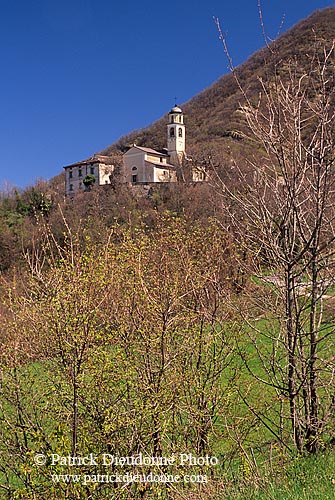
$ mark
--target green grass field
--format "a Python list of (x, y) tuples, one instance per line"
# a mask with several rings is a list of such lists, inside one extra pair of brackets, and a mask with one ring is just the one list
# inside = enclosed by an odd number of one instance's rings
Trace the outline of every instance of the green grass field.
[(230, 486), (226, 493), (222, 496), (222, 500), (313, 500), (333, 500), (335, 497), (335, 450), (309, 457), (294, 458), (291, 462), (286, 462), (281, 469), (272, 475), (268, 468), (263, 469), (264, 476), (247, 482)]

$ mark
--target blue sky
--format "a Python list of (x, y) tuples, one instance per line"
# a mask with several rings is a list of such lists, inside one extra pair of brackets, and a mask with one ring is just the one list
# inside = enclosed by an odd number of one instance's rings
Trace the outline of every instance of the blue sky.
[[(48, 179), (60, 172), (63, 166), (85, 158), (104, 148), (128, 132), (148, 125), (165, 114), (174, 105), (175, 95), (179, 104), (184, 103), (211, 84), (227, 71), (227, 64), (212, 16), (218, 17), (227, 36), (232, 56), (236, 65), (264, 45), (258, 18), (257, 0), (168, 0), (122, 0), (0, 0), (0, 56), (2, 72), (0, 83), (0, 149), (0, 189), (10, 186), (24, 187), (32, 184), (39, 178)], [(268, 36), (275, 37), (284, 14), (283, 32), (315, 10), (334, 5), (330, 0), (263, 0), (263, 16)]]

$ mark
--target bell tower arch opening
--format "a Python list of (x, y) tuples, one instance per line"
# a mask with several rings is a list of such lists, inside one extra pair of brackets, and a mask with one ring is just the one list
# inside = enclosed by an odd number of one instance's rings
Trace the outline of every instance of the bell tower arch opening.
[(167, 145), (168, 153), (170, 157), (170, 162), (176, 165), (180, 165), (182, 161), (185, 154), (185, 131), (184, 116), (182, 111), (180, 107), (176, 105), (171, 110), (169, 113), (169, 117), (167, 127)]

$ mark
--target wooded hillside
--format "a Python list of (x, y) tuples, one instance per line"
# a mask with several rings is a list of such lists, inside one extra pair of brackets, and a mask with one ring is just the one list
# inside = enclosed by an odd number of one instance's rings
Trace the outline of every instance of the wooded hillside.
[[(129, 187), (116, 182), (64, 200), (61, 177), (49, 183), (41, 181), (23, 192), (3, 192), (0, 207), (0, 355), (0, 498), (7, 500), (100, 500), (111, 497), (120, 500), (199, 500), (250, 499), (331, 500), (334, 492), (335, 394), (335, 107), (334, 34), (335, 8), (315, 13), (236, 70), (185, 105), (193, 153), (211, 169), (209, 182), (194, 184), (180, 182), (154, 188), (148, 197), (137, 197)], [(132, 134), (107, 150), (118, 155), (128, 140), (159, 147), (165, 138), (165, 118), (145, 131)]]
[[(187, 151), (197, 157), (204, 157), (209, 154), (217, 156), (224, 162), (228, 163), (232, 158), (240, 160), (253, 152), (254, 147), (245, 136), (247, 132), (244, 120), (239, 112), (240, 106), (244, 104), (244, 99), (232, 74), (227, 74), (217, 81), (210, 87), (194, 97), (186, 103), (181, 104), (185, 115), (185, 121), (187, 129)], [(283, 34), (267, 48), (258, 51), (237, 69), (239, 79), (251, 100), (257, 100), (260, 89), (259, 78), (265, 79), (272, 78), (276, 71), (281, 74), (290, 61), (296, 60), (302, 72), (309, 71), (310, 58), (313, 53), (313, 49), (316, 39), (329, 45), (335, 37), (335, 8), (328, 8), (315, 13), (299, 23)], [(109, 154), (117, 149), (123, 151), (134, 142), (141, 146), (159, 148), (166, 147), (166, 131), (167, 115), (150, 126), (139, 131), (132, 132), (106, 148), (100, 153)]]

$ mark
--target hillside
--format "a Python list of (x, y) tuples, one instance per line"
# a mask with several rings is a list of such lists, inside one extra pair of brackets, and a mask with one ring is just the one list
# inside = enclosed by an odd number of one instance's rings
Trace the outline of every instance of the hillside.
[[(219, 156), (221, 162), (233, 157), (237, 159), (252, 153), (254, 148), (244, 136), (245, 126), (238, 109), (243, 100), (241, 93), (232, 74), (227, 74), (211, 86), (182, 105), (187, 127), (187, 152), (199, 158), (208, 154)], [(258, 77), (271, 77), (275, 69), (280, 72), (287, 62), (296, 60), (301, 70), (308, 70), (309, 56), (313, 51), (313, 46), (317, 40), (329, 44), (335, 37), (335, 9), (331, 7), (314, 13), (283, 34), (267, 48), (258, 51), (236, 70), (244, 89), (248, 90), (248, 96), (252, 99), (257, 97), (259, 88)], [(167, 115), (150, 126), (139, 131), (135, 131), (121, 138), (115, 143), (105, 148), (100, 154), (111, 154), (119, 151), (123, 151), (132, 143), (147, 147), (160, 148), (165, 147)]]
[[(161, 182), (146, 197), (115, 177), (113, 182), (65, 197), (62, 173), (49, 182), (41, 180), (22, 192), (16, 189), (0, 194), (0, 337), (1, 368), (0, 403), (0, 499), (43, 500), (115, 499), (122, 500), (334, 500), (335, 434), (335, 168), (334, 55), (309, 71), (325, 44), (334, 43), (335, 8), (315, 13), (237, 69), (237, 81), (229, 74), (183, 106), (188, 122), (189, 152), (199, 159), (214, 150), (225, 177), (210, 177), (209, 182)], [(166, 116), (151, 127), (128, 135), (104, 151), (119, 158), (130, 141), (157, 147), (165, 146)], [(251, 183), (240, 177), (240, 165), (249, 167)], [(258, 99), (258, 85), (265, 76), (264, 95)], [(171, 120), (170, 127), (182, 127), (184, 123)], [(229, 176), (236, 184), (227, 187)]]

